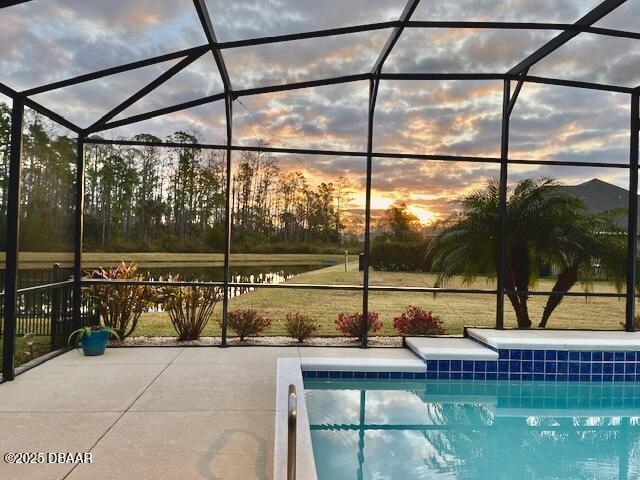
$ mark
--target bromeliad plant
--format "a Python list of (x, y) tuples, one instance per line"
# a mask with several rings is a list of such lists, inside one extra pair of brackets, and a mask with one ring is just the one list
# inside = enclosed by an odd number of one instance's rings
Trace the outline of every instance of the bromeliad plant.
[[(156, 295), (154, 289), (148, 285), (114, 284), (97, 284), (89, 286), (85, 290), (87, 297), (93, 301), (100, 319), (105, 326), (114, 330), (120, 339), (124, 339), (132, 334), (136, 327), (141, 314), (156, 304)], [(88, 279), (113, 280), (122, 280), (145, 281), (145, 276), (137, 272), (137, 264), (133, 262), (127, 265), (123, 261), (119, 266), (107, 269), (99, 268), (90, 273)]]
[[(158, 301), (168, 314), (173, 326), (177, 332), (179, 341), (195, 340), (199, 338), (214, 313), (215, 307), (220, 298), (218, 289), (209, 287), (193, 286), (164, 286), (159, 291)], [(170, 282), (178, 282), (180, 277), (176, 276), (166, 279)]]

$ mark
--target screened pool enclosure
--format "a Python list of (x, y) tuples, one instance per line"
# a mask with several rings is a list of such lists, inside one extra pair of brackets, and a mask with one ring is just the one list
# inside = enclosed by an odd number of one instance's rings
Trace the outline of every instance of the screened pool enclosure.
[[(51, 349), (65, 348), (67, 334), (92, 317), (82, 304), (82, 287), (109, 280), (83, 279), (83, 247), (89, 227), (104, 239), (107, 220), (87, 225), (89, 157), (95, 149), (109, 146), (160, 150), (185, 148), (185, 142), (173, 134), (162, 140), (168, 128), (185, 131), (195, 124), (181, 124), (190, 114), (205, 136), (190, 140), (187, 147), (222, 158), (219, 252), (224, 255), (220, 278), (204, 281), (145, 281), (152, 285), (197, 285), (222, 289), (221, 346), (227, 346), (227, 316), (233, 289), (327, 291), (327, 306), (349, 296), (366, 318), (384, 292), (446, 296), (455, 307), (456, 295), (491, 298), (493, 326), (505, 328), (505, 296), (619, 298), (621, 314), (602, 327), (634, 330), (637, 268), (640, 60), (639, 0), (552, 2), (468, 1), (432, 2), (428, 0), (312, 2), (284, 1), (229, 2), (210, 0), (171, 2), (78, 2), (70, 0), (5, 1), (0, 8), (0, 30), (4, 29), (0, 91), (10, 105), (10, 129), (7, 133), (8, 161), (3, 205), (6, 210), (6, 264), (4, 277), (3, 380), (13, 379), (17, 337), (26, 299), (39, 294), (50, 306), (40, 313), (50, 324)], [(259, 283), (239, 280), (231, 273), (235, 248), (234, 230), (243, 220), (233, 163), (247, 155), (268, 155), (310, 171), (321, 171), (330, 164), (360, 178), (349, 220), (353, 222), (352, 245), (362, 243), (362, 271), (353, 283)], [(626, 238), (626, 280), (618, 290), (523, 289), (509, 277), (506, 252), (509, 236), (507, 213), (509, 184), (533, 173), (558, 178), (601, 175), (625, 191), (623, 222)], [(484, 285), (409, 285), (402, 279), (379, 278), (371, 268), (371, 244), (377, 233), (377, 222), (389, 178), (403, 177), (403, 190), (393, 198), (411, 196), (428, 203), (438, 172), (451, 171), (449, 190), (479, 174), (498, 178), (496, 282)], [(75, 161), (66, 187), (69, 240), (70, 269), (57, 269), (54, 277), (26, 285), (19, 281), (20, 247), (25, 235), (47, 236), (47, 230), (20, 229), (24, 213), (25, 149), (34, 149), (32, 129), (27, 137), (27, 118), (35, 112), (68, 132)], [(605, 132), (616, 145), (606, 149), (598, 136)], [(367, 330), (362, 332), (361, 347), (369, 345)], [(149, 135), (132, 135), (139, 124)], [(481, 111), (479, 105), (496, 108), (495, 114)], [(434, 207), (419, 212), (430, 218)], [(268, 143), (256, 140), (267, 131)], [(517, 113), (527, 91), (532, 93)], [(64, 208), (58, 198), (51, 208)], [(423, 167), (436, 172), (424, 177)], [(471, 310), (467, 324), (475, 324)]]

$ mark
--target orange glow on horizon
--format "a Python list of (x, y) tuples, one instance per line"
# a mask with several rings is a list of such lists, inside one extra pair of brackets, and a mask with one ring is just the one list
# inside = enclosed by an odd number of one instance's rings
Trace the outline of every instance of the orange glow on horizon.
[(421, 225), (425, 226), (430, 224), (440, 216), (436, 213), (431, 211), (425, 208), (412, 205), (408, 205), (409, 212), (417, 217)]

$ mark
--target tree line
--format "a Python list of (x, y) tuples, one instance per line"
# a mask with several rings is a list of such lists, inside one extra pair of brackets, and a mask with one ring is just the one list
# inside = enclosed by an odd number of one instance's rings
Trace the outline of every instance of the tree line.
[[(192, 147), (200, 141), (197, 133), (177, 132), (165, 138), (177, 147), (125, 146), (86, 144), (85, 152), (84, 249), (90, 251), (222, 251), (224, 244), (226, 169), (226, 152)], [(347, 177), (314, 185), (310, 176), (300, 169), (284, 168), (273, 155), (260, 152), (234, 153), (231, 182), (232, 248), (236, 251), (341, 251), (346, 247), (357, 248), (359, 224), (351, 213), (353, 186)], [(29, 113), (25, 119), (22, 173), (21, 249), (36, 251), (63, 251), (72, 249), (76, 153), (76, 141), (51, 122), (36, 114)], [(0, 102), (0, 207), (6, 212), (10, 137), (10, 107)], [(139, 134), (133, 140), (160, 142), (160, 138), (147, 134)], [(4, 243), (5, 219), (2, 215), (0, 241)]]

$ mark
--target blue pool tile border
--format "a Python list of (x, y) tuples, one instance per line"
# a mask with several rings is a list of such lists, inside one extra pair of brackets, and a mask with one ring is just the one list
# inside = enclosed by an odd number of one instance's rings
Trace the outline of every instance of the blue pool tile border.
[(425, 360), (425, 372), (376, 372), (303, 370), (303, 378), (318, 379), (368, 379), (407, 380), (431, 379), (446, 380), (502, 380), (525, 381), (547, 381), (564, 382), (568, 381), (609, 382), (640, 382), (640, 351), (586, 351), (515, 349), (498, 349), (498, 360)]
[(437, 378), (437, 374), (434, 376), (427, 376), (427, 372), (378, 372), (370, 371), (366, 372), (358, 371), (333, 371), (311, 370), (303, 370), (302, 375), (304, 379), (334, 379), (365, 380), (369, 379), (406, 380), (423, 380), (429, 378)]

